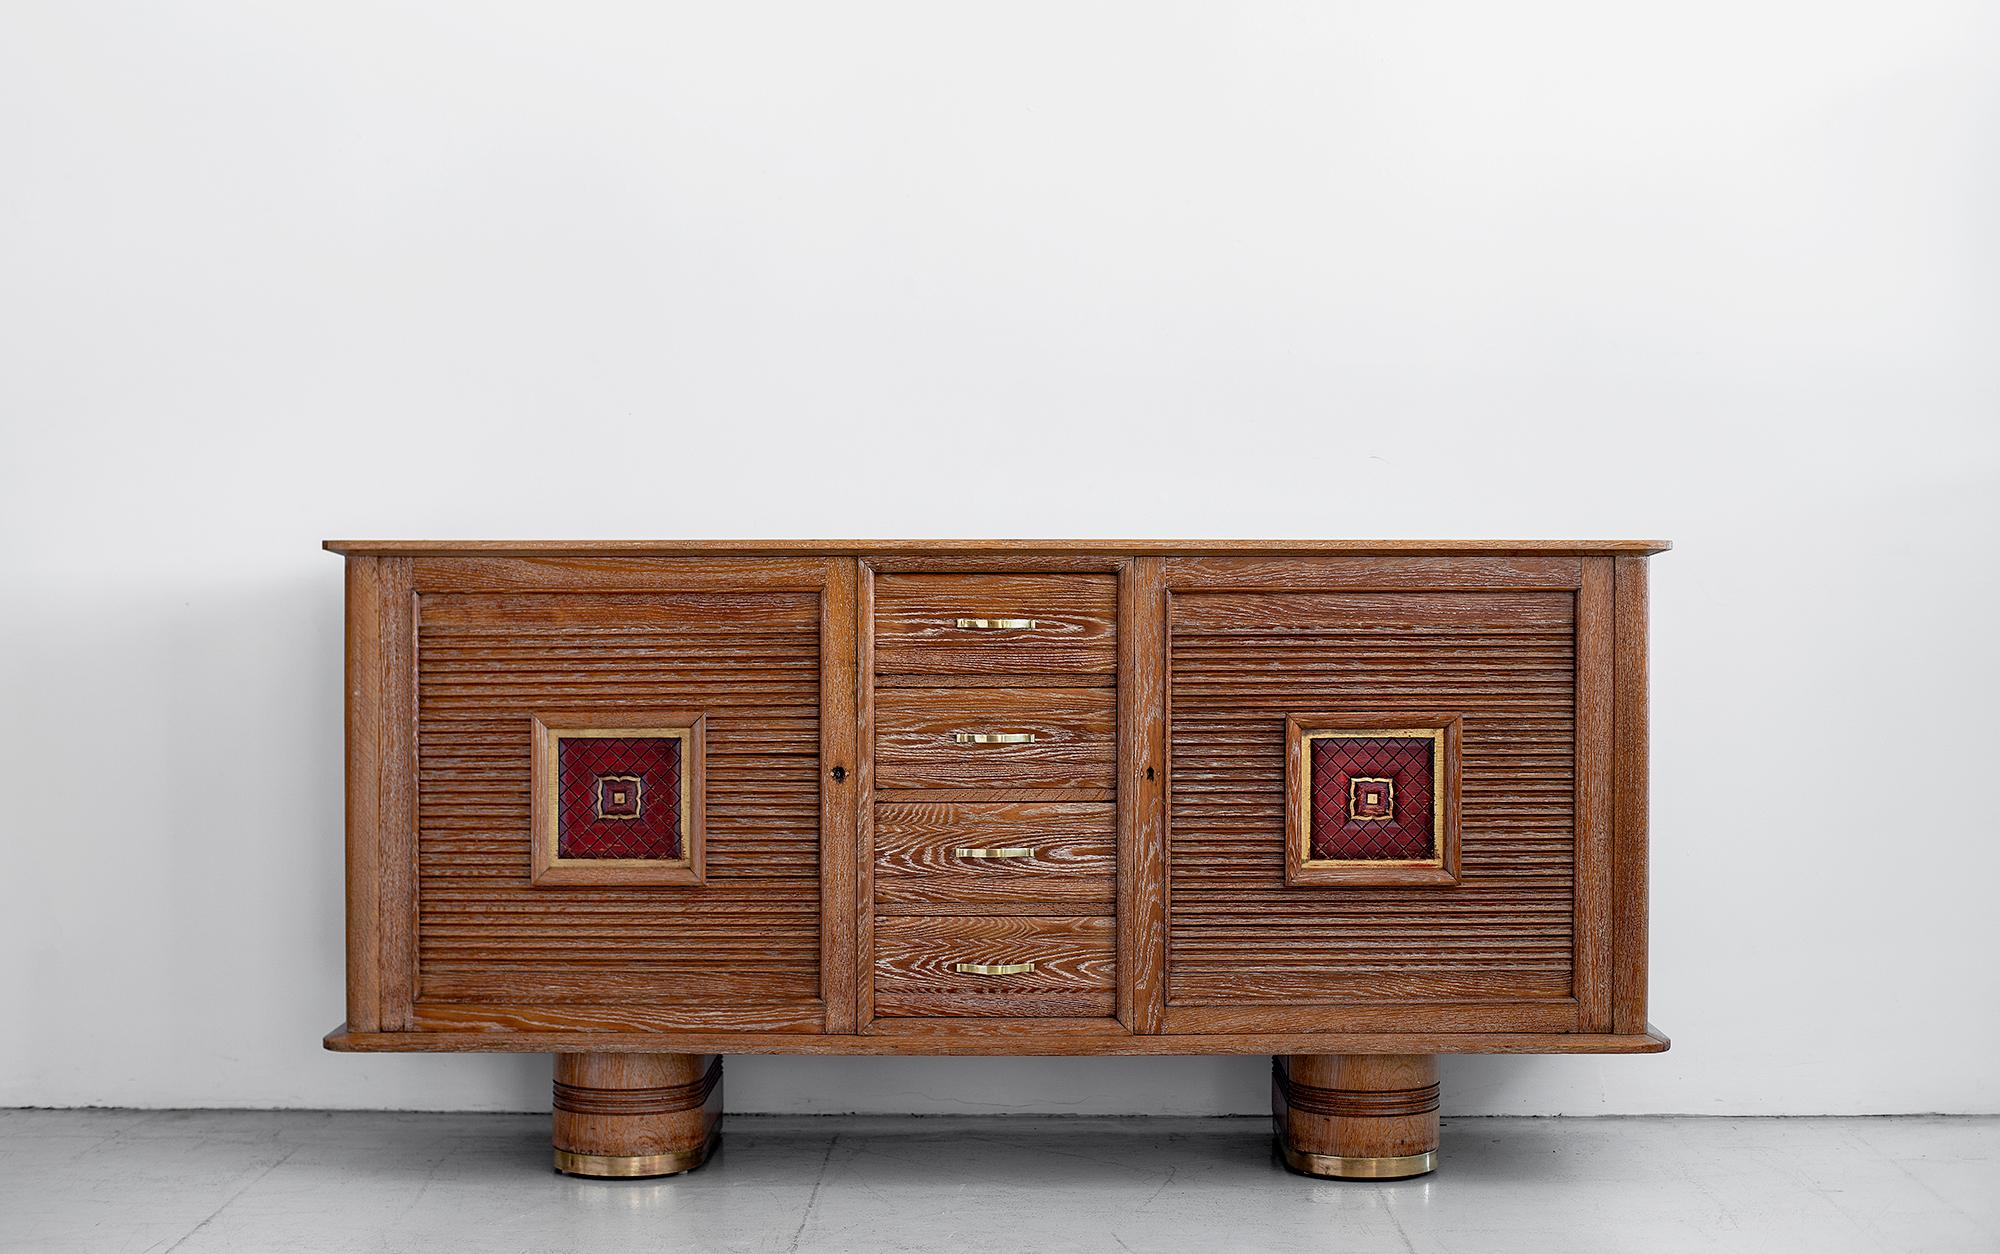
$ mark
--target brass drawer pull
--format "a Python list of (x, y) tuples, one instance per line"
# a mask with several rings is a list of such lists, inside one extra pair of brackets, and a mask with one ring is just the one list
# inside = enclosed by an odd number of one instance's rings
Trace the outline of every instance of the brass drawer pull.
[(1034, 960), (1020, 963), (988, 964), (965, 962), (955, 962), (953, 966), (954, 972), (990, 976), (1002, 976), (1035, 972), (1036, 966)]
[(1037, 620), (1029, 618), (973, 618), (961, 617), (956, 620), (956, 625), (959, 629), (970, 630), (1034, 630), (1038, 625)]
[(1018, 859), (1033, 858), (1033, 848), (1024, 847), (956, 847), (953, 852), (954, 857), (972, 859)]
[(1037, 735), (1033, 733), (989, 733), (953, 732), (951, 738), (957, 744), (1030, 744), (1037, 742)]

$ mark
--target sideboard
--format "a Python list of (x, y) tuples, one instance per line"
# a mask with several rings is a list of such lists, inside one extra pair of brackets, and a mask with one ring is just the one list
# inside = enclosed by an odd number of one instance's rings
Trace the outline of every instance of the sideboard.
[(666, 1175), (700, 1166), (719, 1139), (724, 1054), (1270, 1054), (1277, 1151), (1306, 1175), (1390, 1179), (1435, 1168), (1440, 1053), (1653, 1053), (1668, 1044), (1647, 1022), (1647, 561), (1665, 542), (808, 541), (792, 542), (331, 542), (346, 561), (347, 1019), (325, 1042), (334, 1051), (517, 1051), (554, 1053), (555, 1167), (584, 1176)]

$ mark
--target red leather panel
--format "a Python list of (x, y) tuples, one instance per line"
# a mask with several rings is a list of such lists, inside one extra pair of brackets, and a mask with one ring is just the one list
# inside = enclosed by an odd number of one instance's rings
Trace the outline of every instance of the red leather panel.
[[(1327, 736), (1311, 740), (1311, 819), (1309, 856), (1313, 860), (1427, 860), (1437, 856), (1433, 829), (1435, 786), (1434, 741), (1424, 738)], [(1369, 783), (1374, 780), (1389, 781), (1386, 785)]]
[(564, 737), (557, 747), (558, 790), (557, 857), (568, 859), (679, 859), (682, 855), (680, 823), (681, 740), (666, 737), (594, 738)]

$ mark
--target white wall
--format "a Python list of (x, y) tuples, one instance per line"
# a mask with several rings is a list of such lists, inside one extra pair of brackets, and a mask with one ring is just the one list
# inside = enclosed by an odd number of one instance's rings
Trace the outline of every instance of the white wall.
[[(329, 1056), (317, 1041), (340, 1017), (340, 570), (322, 537), (1087, 536), (1671, 536), (1679, 548), (1656, 562), (1654, 1019), (1678, 1041), (1663, 1058), (1454, 1060), (1447, 1109), (1466, 1113), (1998, 1111), (1993, 700), (2000, 475), (2000, 18), (1981, 0), (1701, 0), (1670, 4), (1361, 0), (1338, 4), (1062, 4), (10, 3), (0, 12), (1, 798), (0, 1104), (545, 1107), (547, 1059)], [(730, 1070), (735, 1110), (1262, 1111), (1262, 1060), (740, 1060)]]

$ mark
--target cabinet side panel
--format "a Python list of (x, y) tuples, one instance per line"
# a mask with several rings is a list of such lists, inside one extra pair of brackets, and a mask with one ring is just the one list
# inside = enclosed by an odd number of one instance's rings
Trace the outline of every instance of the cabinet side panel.
[[(1575, 596), (1568, 592), (1220, 593), (1176, 589), (1170, 610), (1169, 1005), (1253, 1007), (1545, 1003), (1541, 1020), (1573, 1027), (1577, 705)], [(1455, 886), (1286, 886), (1286, 715), (1299, 711), (1328, 711), (1365, 718), (1428, 710), (1462, 716), (1461, 877)]]
[[(441, 593), (423, 597), (418, 699), (420, 757), (419, 1002), (428, 1021), (450, 1008), (501, 1007), (598, 1027), (771, 1023), (792, 1027), (821, 1015), (821, 798), (822, 598), (818, 591), (718, 591), (711, 571), (699, 591), (628, 593)], [(705, 717), (705, 883), (536, 885), (531, 880), (531, 717), (540, 712), (638, 714), (654, 710), (698, 711)], [(486, 1021), (512, 1021), (480, 1009)]]
[(346, 758), (346, 1017), (350, 1031), (377, 1031), (380, 1026), (379, 842), (380, 732), (383, 709), (380, 639), (381, 623), (379, 585), (381, 558), (361, 556), (347, 558), (344, 701)]
[(1648, 568), (1645, 558), (1615, 559), (1614, 591), (1615, 643), (1613, 788), (1614, 805), (1613, 897), (1614, 901), (1612, 1030), (1634, 1033), (1647, 1031), (1649, 800), (1649, 749)]

